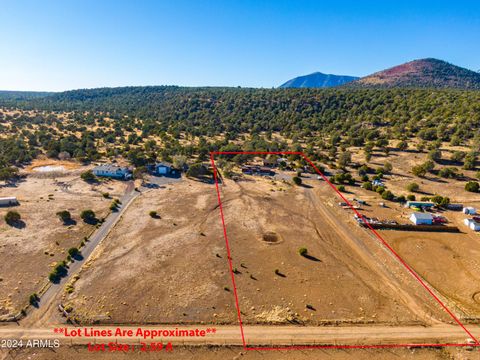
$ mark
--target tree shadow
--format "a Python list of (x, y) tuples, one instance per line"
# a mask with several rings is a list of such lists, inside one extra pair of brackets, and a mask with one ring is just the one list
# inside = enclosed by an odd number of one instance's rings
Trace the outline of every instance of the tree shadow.
[(87, 219), (82, 220), (86, 223), (90, 225), (97, 225), (99, 222), (100, 221), (96, 218), (85, 218)]
[(8, 225), (9, 225), (17, 229), (24, 229), (26, 227), (26, 223), (22, 220), (16, 220), (18, 221), (8, 223)]
[(321, 260), (316, 257), (309, 254), (306, 254), (302, 256), (309, 260), (317, 262), (322, 262)]
[(71, 226), (71, 225), (73, 226), (77, 224), (77, 221), (73, 219), (70, 219), (63, 221), (63, 224), (66, 226)]

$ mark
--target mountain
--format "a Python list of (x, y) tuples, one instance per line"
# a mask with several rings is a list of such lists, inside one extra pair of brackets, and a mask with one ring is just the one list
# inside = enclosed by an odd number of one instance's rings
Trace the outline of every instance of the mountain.
[(324, 74), (320, 72), (316, 72), (311, 74), (297, 77), (286, 82), (279, 87), (282, 88), (324, 88), (333, 87), (345, 84), (357, 79), (359, 79), (358, 77), (342, 75)]
[(347, 87), (364, 88), (394, 88), (398, 87), (405, 88), (446, 88), (469, 89), (480, 89), (480, 73), (460, 67), (438, 59), (429, 58), (412, 61), (366, 76), (348, 84)]

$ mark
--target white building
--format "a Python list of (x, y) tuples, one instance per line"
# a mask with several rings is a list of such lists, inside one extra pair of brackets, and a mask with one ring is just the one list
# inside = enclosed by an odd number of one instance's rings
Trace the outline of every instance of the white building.
[(433, 221), (433, 217), (431, 214), (427, 213), (425, 213), (415, 212), (414, 214), (413, 212), (409, 218), (415, 225), (432, 225)]
[(100, 165), (94, 168), (93, 169), (92, 171), (96, 176), (113, 178), (118, 179), (126, 180), (131, 178), (132, 176), (130, 169), (126, 167), (120, 167), (116, 165), (106, 164), (104, 165)]
[(466, 214), (475, 215), (476, 213), (476, 209), (472, 207), (464, 207), (463, 209), (463, 213)]
[(466, 218), (465, 220), (464, 218), (464, 224), (470, 228), (472, 230), (476, 231), (480, 231), (480, 223), (477, 222), (473, 219)]
[(16, 197), (0, 197), (0, 206), (8, 206), (17, 205), (18, 203), (18, 201)]

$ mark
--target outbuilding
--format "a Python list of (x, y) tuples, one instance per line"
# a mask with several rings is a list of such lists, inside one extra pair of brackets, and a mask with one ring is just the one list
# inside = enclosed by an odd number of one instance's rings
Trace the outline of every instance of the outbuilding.
[(409, 219), (416, 225), (432, 225), (433, 223), (433, 217), (432, 215), (428, 213), (415, 212), (413, 213), (412, 213)]
[(476, 209), (473, 207), (464, 207), (463, 209), (463, 213), (465, 214), (474, 215), (476, 214)]
[(474, 220), (474, 219), (473, 219), (468, 218), (464, 219), (464, 224), (470, 228), (472, 230), (476, 231), (480, 231), (480, 223)]
[(410, 208), (410, 207), (423, 208), (430, 208), (434, 206), (435, 205), (433, 202), (417, 201), (407, 201), (405, 205), (405, 207)]
[(0, 206), (9, 206), (18, 205), (18, 201), (16, 197), (0, 197)]

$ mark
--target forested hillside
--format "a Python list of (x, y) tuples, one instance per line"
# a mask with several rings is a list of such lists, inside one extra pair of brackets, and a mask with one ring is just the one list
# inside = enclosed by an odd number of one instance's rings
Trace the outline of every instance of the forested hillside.
[(438, 136), (429, 133), (441, 128), (441, 137), (448, 138), (455, 134), (465, 139), (473, 137), (480, 124), (480, 91), (390, 89), (386, 90), (360, 89), (274, 89), (205, 88), (157, 87), (125, 87), (70, 91), (25, 101), (14, 101), (0, 97), (0, 105), (28, 109), (40, 109), (49, 111), (108, 112), (112, 115), (137, 117), (148, 123), (148, 128), (157, 131), (184, 131), (197, 135), (212, 135), (226, 132), (237, 133), (257, 133), (261, 131), (281, 131), (290, 135), (310, 134), (314, 131), (329, 133), (336, 130), (346, 133), (354, 132), (361, 136), (357, 129), (385, 128), (390, 127), (390, 131), (406, 136), (427, 133), (427, 138), (434, 139)]
[(454, 146), (461, 145), (470, 149), (469, 162), (474, 168), (480, 141), (480, 92), (453, 90), (374, 89), (254, 89), (230, 88), (186, 88), (185, 87), (142, 87), (108, 88), (72, 91), (28, 99), (0, 95), (0, 166), (8, 178), (14, 170), (12, 166), (24, 164), (41, 153), (51, 158), (70, 157), (86, 162), (106, 157), (124, 157), (137, 167), (159, 159), (170, 161), (177, 154), (196, 161), (206, 160), (210, 150), (303, 150), (318, 160), (335, 163), (338, 153), (352, 146), (363, 148), (367, 159), (375, 149), (387, 153), (394, 139), (399, 149), (415, 146), (418, 151), (437, 149), (446, 141)]

